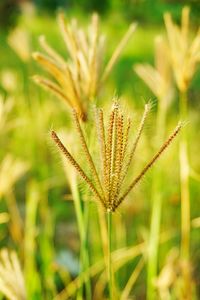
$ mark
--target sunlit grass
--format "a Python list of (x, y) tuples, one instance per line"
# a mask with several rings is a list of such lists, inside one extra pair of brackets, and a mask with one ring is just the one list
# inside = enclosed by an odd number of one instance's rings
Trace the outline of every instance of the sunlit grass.
[[(105, 215), (98, 210), (94, 201), (88, 201), (93, 196), (77, 177), (74, 191), (70, 190), (69, 178), (75, 180), (68, 165), (63, 168), (63, 163), (50, 140), (49, 131), (57, 128), (59, 137), (61, 131), (67, 146), (85, 163), (74, 133), (74, 129), (65, 103), (60, 102), (53, 96), (43, 91), (32, 82), (31, 76), (41, 71), (30, 57), (25, 63), (7, 43), (7, 35), (1, 31), (0, 36), (1, 45), (0, 78), (4, 78), (0, 83), (0, 92), (5, 103), (13, 102), (9, 114), (3, 113), (0, 122), (0, 180), (0, 225), (0, 246), (16, 250), (21, 267), (25, 270), (25, 279), (29, 299), (81, 299), (81, 293), (85, 293), (86, 281), (90, 278), (94, 299), (106, 299), (108, 292), (106, 267), (107, 257), (107, 233)], [(150, 172), (130, 195), (113, 216), (112, 252), (111, 259), (115, 276), (115, 292), (124, 300), (133, 297), (137, 299), (145, 299), (146, 291), (146, 269), (148, 257), (147, 253), (150, 230), (151, 192), (154, 178), (159, 172)], [(156, 292), (164, 298), (170, 291), (175, 298), (182, 283), (178, 275), (180, 267), (176, 254), (180, 246), (180, 194), (178, 164), (178, 146), (175, 142), (160, 163), (162, 170), (162, 185), (158, 190), (163, 196), (163, 211), (161, 220), (160, 235), (157, 245), (159, 249), (157, 277), (154, 288)], [(133, 137), (137, 130), (137, 125), (146, 100), (155, 97), (131, 69), (134, 63), (153, 62), (153, 40), (156, 35), (164, 32), (164, 25), (159, 27), (144, 26), (140, 25), (124, 51), (98, 100), (98, 105), (109, 107), (109, 100), (114, 93), (122, 95), (120, 102), (133, 120)], [(191, 198), (191, 257), (193, 268), (193, 283), (199, 275), (198, 265), (200, 259), (199, 244), (199, 182), (200, 170), (198, 129), (200, 125), (199, 116), (199, 71), (189, 89), (188, 139), (190, 144), (191, 182), (190, 186)], [(19, 22), (19, 27), (26, 31), (30, 37), (30, 51), (40, 50), (38, 44), (38, 36), (45, 34), (49, 42), (61, 53), (66, 55), (64, 44), (60, 37), (55, 18), (43, 15), (29, 18), (23, 16)], [(153, 99), (153, 107), (134, 161), (134, 168), (130, 170), (128, 178), (132, 180), (140, 169), (141, 164), (151, 158), (158, 142), (154, 137), (162, 130), (155, 121), (158, 103)], [(88, 226), (87, 237), (85, 241), (91, 264), (83, 270), (78, 263), (81, 245), (79, 231), (77, 220), (73, 199), (78, 189), (80, 193), (79, 209), (86, 208)], [(128, 27), (128, 22), (116, 15), (102, 18), (102, 30), (110, 37), (105, 58), (107, 62), (116, 45)], [(177, 93), (166, 115), (166, 135), (174, 128), (178, 121)], [(96, 155), (94, 130), (89, 125), (83, 130), (93, 154)], [(81, 24), (86, 25), (91, 17), (75, 12)], [(173, 280), (166, 280), (167, 274), (173, 274)], [(89, 107), (89, 119), (93, 111), (93, 107)]]

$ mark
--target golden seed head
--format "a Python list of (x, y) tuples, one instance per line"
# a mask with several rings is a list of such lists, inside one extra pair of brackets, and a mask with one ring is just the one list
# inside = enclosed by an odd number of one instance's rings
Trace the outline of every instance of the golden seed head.
[(104, 37), (99, 30), (99, 18), (97, 14), (93, 14), (87, 31), (78, 26), (78, 22), (75, 18), (70, 22), (65, 22), (65, 18), (63, 14), (59, 14), (58, 21), (61, 33), (70, 58), (66, 60), (54, 49), (49, 45), (44, 36), (39, 38), (40, 46), (42, 47), (46, 54), (44, 55), (40, 53), (33, 53), (33, 58), (53, 77), (53, 81), (43, 77), (37, 78), (36, 82), (52, 92), (67, 103), (71, 107), (75, 109), (78, 113), (79, 119), (86, 121), (87, 117), (88, 104), (97, 96), (101, 88), (110, 74), (113, 67), (116, 63), (124, 47), (135, 30), (137, 24), (132, 24), (112, 55), (106, 66), (104, 64), (105, 41)]
[(171, 15), (168, 13), (164, 14), (164, 19), (167, 33), (171, 62), (176, 83), (178, 88), (181, 92), (185, 92), (188, 88), (197, 68), (197, 64), (199, 63), (200, 59), (200, 28), (192, 41), (191, 41), (190, 37), (189, 18), (190, 9), (186, 5), (182, 11), (181, 26), (179, 26), (173, 22)]
[(75, 127), (79, 136), (82, 149), (85, 156), (85, 161), (91, 174), (89, 177), (86, 173), (65, 147), (60, 140), (54, 131), (52, 131), (52, 138), (65, 156), (85, 182), (93, 193), (96, 199), (102, 203), (106, 211), (114, 212), (134, 187), (143, 177), (146, 173), (154, 164), (178, 133), (182, 126), (180, 123), (159, 150), (131, 183), (124, 192), (122, 192), (124, 183), (125, 180), (142, 133), (146, 119), (150, 110), (150, 104), (145, 104), (145, 109), (138, 128), (135, 139), (133, 142), (129, 139), (130, 119), (125, 117), (122, 112), (119, 104), (115, 102), (112, 107), (108, 121), (107, 130), (104, 121), (104, 115), (103, 110), (97, 108), (95, 113), (96, 119), (96, 125), (101, 161), (101, 167), (100, 171), (98, 170), (87, 145), (85, 137), (78, 119), (77, 113), (75, 110), (74, 113)]

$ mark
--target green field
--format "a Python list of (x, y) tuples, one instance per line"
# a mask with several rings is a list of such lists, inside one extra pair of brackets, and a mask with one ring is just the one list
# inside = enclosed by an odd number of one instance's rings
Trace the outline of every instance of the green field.
[[(200, 250), (199, 232), (200, 228), (200, 158), (199, 154), (200, 142), (199, 136), (200, 120), (200, 75), (198, 62), (196, 67), (196, 71), (183, 95), (187, 94), (187, 111), (181, 113), (180, 104), (180, 91), (173, 79), (173, 95), (167, 106), (164, 117), (159, 122), (159, 113), (161, 105), (158, 98), (135, 72), (133, 66), (139, 63), (146, 63), (154, 65), (154, 41), (156, 36), (167, 34), (163, 23), (138, 22), (137, 29), (132, 35), (108, 77), (102, 85), (99, 93), (86, 100), (88, 117), (87, 122), (81, 122), (88, 146), (99, 171), (101, 164), (100, 149), (95, 128), (95, 106), (103, 109), (106, 121), (108, 120), (114, 97), (119, 99), (120, 108), (123, 112), (125, 123), (128, 116), (132, 121), (129, 140), (129, 147), (133, 144), (144, 109), (145, 103), (151, 103), (151, 111), (145, 123), (143, 132), (127, 176), (127, 185), (137, 176), (172, 132), (180, 120), (184, 122), (183, 128), (163, 155), (141, 180), (112, 215), (111, 242), (111, 249), (109, 249), (109, 235), (107, 231), (105, 210), (80, 176), (75, 177), (73, 168), (69, 164), (65, 165), (59, 151), (51, 138), (51, 130), (55, 130), (67, 148), (72, 153), (88, 175), (92, 176), (73, 121), (71, 110), (68, 104), (34, 82), (33, 77), (35, 73), (52, 79), (31, 56), (34, 51), (44, 52), (37, 41), (40, 35), (45, 35), (49, 44), (68, 61), (70, 59), (57, 23), (56, 15), (41, 14), (27, 11), (19, 17), (17, 27), (9, 31), (2, 29), (0, 33), (0, 213), (0, 299), (57, 299), (98, 300), (102, 299), (195, 300), (200, 298), (199, 276)], [(130, 23), (119, 10), (113, 10), (100, 18), (100, 31), (106, 35), (105, 52), (103, 59), (104, 67), (127, 30)], [(83, 12), (71, 10), (67, 19), (77, 18), (79, 25), (85, 29), (91, 18)], [(187, 201), (182, 200), (187, 193), (187, 184), (179, 174), (181, 168), (188, 171), (190, 203), (190, 213)], [(187, 142), (189, 167), (183, 156), (180, 157), (181, 142)], [(194, 24), (190, 29), (191, 38), (196, 34), (198, 25)], [(109, 267), (109, 256), (111, 261), (112, 280), (107, 274)], [(18, 267), (19, 262), (22, 272)]]

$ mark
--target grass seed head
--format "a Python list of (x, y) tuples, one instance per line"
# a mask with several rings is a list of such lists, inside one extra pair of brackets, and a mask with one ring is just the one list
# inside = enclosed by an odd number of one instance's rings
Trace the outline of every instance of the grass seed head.
[(87, 115), (88, 103), (96, 97), (109, 75), (113, 67), (116, 63), (123, 49), (135, 30), (136, 24), (131, 24), (127, 32), (124, 36), (111, 57), (106, 66), (104, 66), (105, 40), (104, 36), (100, 33), (99, 26), (99, 18), (97, 14), (93, 14), (89, 26), (88, 31), (84, 31), (81, 27), (78, 27), (78, 23), (76, 19), (74, 19), (70, 22), (66, 22), (64, 15), (61, 13), (58, 17), (58, 22), (63, 39), (69, 55), (69, 59), (65, 60), (58, 52), (49, 45), (44, 36), (40, 37), (39, 41), (41, 46), (46, 54), (37, 53), (33, 53), (33, 58), (53, 77), (53, 81), (41, 76), (34, 76), (33, 78), (36, 82), (52, 92), (62, 99), (65, 100), (68, 105), (77, 111), (79, 119), (86, 121)]
[(23, 300), (27, 299), (24, 276), (21, 267), (18, 257), (14, 251), (7, 251), (9, 250), (5, 248), (0, 251), (0, 292), (8, 299), (16, 299)]
[(97, 169), (96, 164), (89, 151), (76, 111), (74, 113), (75, 127), (79, 135), (80, 141), (85, 157), (85, 163), (87, 163), (91, 175), (89, 177), (69, 152), (60, 140), (56, 133), (52, 130), (52, 137), (59, 148), (88, 186), (93, 193), (96, 199), (102, 203), (106, 211), (110, 211), (114, 212), (135, 186), (143, 177), (146, 173), (154, 164), (170, 144), (182, 127), (180, 123), (158, 151), (137, 176), (133, 179), (124, 192), (123, 191), (124, 182), (127, 176), (132, 160), (141, 137), (145, 122), (150, 110), (150, 104), (146, 104), (143, 116), (142, 117), (134, 141), (132, 142), (129, 137), (129, 133), (131, 125), (130, 119), (124, 116), (118, 102), (114, 102), (108, 120), (108, 125), (104, 124), (104, 114), (102, 109), (96, 109), (95, 115), (96, 123), (97, 137), (99, 145), (101, 166), (100, 170)]
[(167, 32), (170, 54), (171, 62), (176, 82), (178, 88), (181, 92), (185, 92), (187, 90), (196, 70), (198, 64), (200, 60), (200, 27), (195, 37), (194, 36), (192, 42), (190, 38), (189, 17), (190, 10), (187, 6), (182, 9), (182, 18), (180, 27), (174, 23), (170, 14), (168, 13), (164, 14), (164, 19)]

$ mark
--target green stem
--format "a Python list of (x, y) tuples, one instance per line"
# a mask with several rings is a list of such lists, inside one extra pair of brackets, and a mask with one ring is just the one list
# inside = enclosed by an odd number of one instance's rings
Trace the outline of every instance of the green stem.
[(111, 211), (107, 211), (107, 218), (108, 236), (108, 276), (109, 294), (109, 300), (112, 300), (113, 298), (113, 284), (112, 267), (112, 259), (111, 255), (112, 249), (112, 213)]
[[(87, 204), (86, 202), (85, 211), (83, 210), (80, 194), (78, 189), (78, 185), (76, 177), (75, 177), (73, 182), (71, 184), (72, 195), (74, 200), (75, 210), (76, 214), (79, 233), (81, 245), (80, 248), (80, 256), (81, 272), (85, 272), (85, 274), (87, 274), (86, 270), (89, 269), (89, 265), (90, 265), (89, 261), (88, 246), (87, 236), (88, 220), (88, 209)], [(88, 275), (85, 275), (84, 282), (85, 280), (86, 294), (87, 300), (91, 300), (92, 299), (91, 288), (91, 284), (90, 279)], [(77, 293), (77, 297), (81, 299), (83, 295), (83, 291), (81, 286)]]
[[(88, 230), (89, 214), (89, 203), (85, 203), (84, 206), (84, 219), (85, 229), (86, 227), (85, 233), (83, 237), (82, 246), (83, 244), (83, 250), (82, 248), (84, 259), (83, 257), (84, 267), (84, 271), (86, 271), (88, 270), (90, 266), (89, 253), (88, 249), (89, 249), (87, 234)], [(90, 278), (89, 275), (86, 275), (85, 278), (86, 295), (86, 299), (90, 300), (92, 299), (91, 284)]]
[(158, 181), (156, 184), (157, 184), (155, 188), (154, 187), (155, 192), (153, 196), (153, 205), (151, 217), (150, 233), (148, 251), (148, 256), (147, 277), (147, 298), (148, 300), (152, 300), (156, 299), (154, 281), (157, 275), (158, 261), (158, 249), (159, 245), (160, 225), (161, 218), (162, 202), (162, 196), (158, 190), (159, 185)]
[[(152, 209), (150, 229), (149, 243), (148, 248), (148, 253), (147, 276), (147, 299), (152, 300), (157, 299), (155, 291), (154, 281), (157, 276), (158, 262), (158, 251), (159, 245), (160, 227), (162, 211), (162, 171), (159, 165), (154, 170), (153, 177), (152, 200), (153, 204)], [(160, 144), (163, 141), (165, 133), (166, 113), (166, 108), (159, 103), (158, 111), (157, 116), (157, 122), (156, 145)]]
[[(186, 292), (189, 296), (190, 290), (188, 285), (190, 281), (189, 261), (190, 259), (190, 202), (189, 179), (189, 168), (188, 149), (188, 145), (187, 128), (185, 128), (181, 135), (179, 152), (180, 168), (180, 177), (181, 199), (181, 257), (183, 265), (183, 274)], [(188, 116), (187, 99), (187, 93), (183, 91), (180, 95), (180, 118), (183, 120), (187, 120)]]

